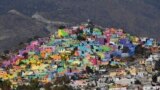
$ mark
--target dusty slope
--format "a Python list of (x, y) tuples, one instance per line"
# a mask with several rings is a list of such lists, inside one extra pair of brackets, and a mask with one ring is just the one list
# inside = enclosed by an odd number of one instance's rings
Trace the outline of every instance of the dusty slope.
[(46, 28), (44, 26), (42, 23), (35, 21), (28, 17), (22, 14), (20, 14), (17, 12), (10, 12), (8, 13), (0, 16), (0, 51), (3, 50), (9, 49), (12, 48), (16, 48), (17, 46), (20, 42), (26, 42), (27, 40), (28, 39), (35, 36), (42, 36), (40, 37), (46, 36), (48, 35), (48, 31), (44, 29)]
[(117, 27), (124, 28), (131, 33), (134, 34), (153, 37), (158, 38), (159, 34), (160, 36), (160, 30), (159, 32), (160, 26), (160, 1), (158, 0), (1, 0), (0, 3), (0, 13), (2, 14), (7, 11), (11, 9), (15, 9), (28, 15), (31, 15), (35, 13), (35, 12), (39, 12), (43, 13), (44, 16), (54, 20), (67, 21), (79, 23), (79, 22), (84, 21), (89, 18), (96, 22), (97, 24), (105, 26), (112, 26)]
[[(159, 35), (160, 37), (160, 0), (0, 0), (0, 30), (1, 34), (0, 36), (3, 38), (8, 38), (8, 36), (16, 37), (15, 39), (7, 39), (4, 41), (2, 46), (2, 40), (0, 47), (9, 47), (5, 45), (10, 41), (16, 40), (17, 42), (17, 39), (23, 39), (21, 40), (28, 38), (28, 34), (34, 33), (43, 35), (43, 33), (38, 32), (43, 29), (43, 25), (38, 24), (34, 21), (30, 19), (28, 20), (29, 17), (26, 18), (19, 16), (7, 14), (8, 10), (15, 9), (26, 15), (30, 16), (30, 17), (37, 12), (41, 13), (43, 16), (51, 20), (61, 21), (65, 22), (69, 22), (74, 24), (82, 22), (89, 18), (93, 20), (96, 24), (104, 26), (113, 27), (124, 28), (127, 32), (141, 36), (145, 36), (152, 37), (156, 38), (160, 40)], [(17, 38), (18, 35), (22, 35), (21, 34), (25, 37), (21, 37)], [(23, 31), (24, 29), (27, 34), (25, 35)], [(33, 32), (29, 32), (33, 30), (36, 30)], [(14, 42), (11, 44), (15, 44)], [(12, 33), (13, 35), (10, 34)], [(1, 35), (3, 34), (4, 36)]]

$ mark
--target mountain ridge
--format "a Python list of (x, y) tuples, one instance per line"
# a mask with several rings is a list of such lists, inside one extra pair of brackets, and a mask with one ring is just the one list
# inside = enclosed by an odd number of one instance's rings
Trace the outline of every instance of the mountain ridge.
[(43, 25), (43, 23), (38, 22), (34, 20), (29, 17), (24, 15), (19, 12), (14, 10), (14, 12), (10, 12), (10, 10), (7, 14), (3, 15), (0, 16), (0, 32), (1, 30), (0, 37), (0, 51), (7, 50), (5, 49), (10, 49), (14, 48), (14, 49), (18, 48), (18, 44), (21, 42), (25, 42), (24, 43), (30, 38), (35, 37), (33, 36), (38, 36), (43, 37), (48, 35), (49, 34), (48, 30), (45, 30), (45, 25)]

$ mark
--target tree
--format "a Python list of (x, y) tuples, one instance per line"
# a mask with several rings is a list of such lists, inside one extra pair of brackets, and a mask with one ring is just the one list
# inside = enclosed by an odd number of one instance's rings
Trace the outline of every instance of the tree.
[(15, 89), (18, 90), (31, 90), (31, 86), (27, 85), (29, 86), (25, 85), (20, 85), (22, 86), (19, 86)]
[(84, 36), (80, 35), (78, 35), (77, 38), (77, 40), (82, 41), (86, 40), (86, 38)]
[(67, 84), (71, 83), (70, 82), (70, 80), (66, 75), (62, 77), (56, 77), (54, 83), (53, 81), (54, 86), (53, 86), (52, 90), (73, 90), (73, 88)]
[(67, 27), (63, 25), (62, 25), (58, 27), (60, 28), (58, 29), (63, 29)]
[(89, 75), (89, 73), (93, 74), (93, 70), (88, 66), (86, 66), (86, 70)]
[(19, 45), (24, 45), (24, 42), (20, 42)]
[(6, 56), (7, 53), (8, 55), (10, 51), (9, 50), (5, 50), (3, 51)]
[(143, 45), (137, 45), (135, 48), (135, 54), (142, 54), (143, 53), (143, 49), (145, 49), (141, 46)]
[(62, 86), (56, 86), (51, 89), (53, 90), (72, 90), (74, 89), (70, 86), (64, 85), (60, 85)]
[(157, 76), (155, 75), (152, 76), (152, 81), (155, 82), (157, 82)]
[(39, 90), (39, 81), (36, 79), (32, 80), (30, 82), (31, 89), (29, 90)]
[(45, 90), (51, 90), (52, 83), (46, 83), (44, 86)]
[(37, 35), (36, 35), (32, 38), (35, 39), (35, 40), (39, 38), (41, 38)]
[(65, 84), (69, 84), (70, 83), (70, 79), (65, 75), (62, 77), (56, 77), (54, 82), (56, 85), (61, 84), (59, 85)]
[(8, 57), (3, 55), (1, 56), (0, 57), (2, 60), (7, 60), (8, 58)]
[(21, 42), (17, 45), (19, 45), (19, 48), (23, 48), (25, 45), (25, 43), (23, 42)]
[(0, 81), (0, 88), (3, 90), (11, 90), (11, 82), (7, 80), (5, 81)]
[(141, 86), (141, 81), (140, 80), (136, 80), (135, 83), (136, 84), (140, 84)]
[(33, 39), (34, 38), (28, 38), (27, 43), (30, 43)]

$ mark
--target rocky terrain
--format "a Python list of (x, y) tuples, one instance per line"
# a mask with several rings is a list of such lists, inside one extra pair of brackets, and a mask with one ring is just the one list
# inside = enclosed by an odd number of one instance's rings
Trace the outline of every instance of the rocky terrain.
[[(100, 1), (94, 0), (40, 0), (0, 0), (0, 50), (4, 50), (12, 48), (16, 46), (22, 41), (26, 41), (27, 39), (37, 35), (42, 37), (48, 34), (48, 31), (52, 31), (53, 27), (52, 25), (48, 25), (48, 21), (46, 20), (53, 21), (58, 21), (75, 24), (86, 21), (88, 19), (90, 19), (98, 25), (106, 27), (114, 27), (123, 28), (125, 31), (138, 36), (144, 36), (151, 37), (155, 38), (159, 40), (160, 30), (160, 17), (159, 19), (160, 13), (160, 1), (158, 0), (98, 0)], [(42, 15), (43, 19), (39, 17), (41, 21), (37, 20), (38, 19), (33, 16), (38, 14)], [(13, 10), (11, 12), (7, 12), (11, 10)]]
[[(1, 30), (0, 37), (0, 50), (12, 49), (10, 48), (15, 47), (20, 43), (21, 42), (25, 42), (30, 38), (37, 36), (42, 37), (46, 36), (50, 33), (46, 30), (48, 29), (45, 29), (44, 24), (41, 23), (36, 21), (31, 18), (20, 13), (14, 10), (12, 10), (7, 13), (8, 14), (2, 15), (0, 17), (0, 32)], [(17, 48), (13, 48), (15, 49)]]

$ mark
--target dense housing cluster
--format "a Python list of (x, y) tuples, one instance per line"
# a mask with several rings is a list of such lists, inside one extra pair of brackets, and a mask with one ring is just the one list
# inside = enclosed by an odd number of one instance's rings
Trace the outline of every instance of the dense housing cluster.
[(153, 63), (154, 58), (159, 59), (158, 55), (159, 47), (157, 41), (151, 38), (144, 38), (133, 36), (121, 29), (109, 28), (103, 28), (93, 25), (91, 21), (89, 23), (71, 27), (71, 28), (60, 26), (57, 32), (48, 37), (43, 38), (39, 38), (36, 40), (32, 41), (23, 49), (19, 50), (17, 54), (13, 54), (9, 60), (5, 60), (2, 64), (0, 70), (0, 77), (2, 81), (7, 80), (11, 82), (12, 87), (18, 87), (19, 85), (28, 84), (31, 80), (35, 80), (35, 79), (39, 82), (43, 84), (50, 83), (54, 84), (56, 79), (63, 76), (68, 77), (70, 82), (67, 85), (73, 86), (73, 88), (88, 88), (92, 84), (91, 86), (95, 88), (98, 87), (109, 88), (112, 90), (112, 88), (121, 88), (125, 90), (129, 85), (135, 84), (135, 82), (139, 83), (138, 78), (146, 76), (144, 74), (151, 75), (147, 73), (152, 73), (153, 67), (151, 63)]

